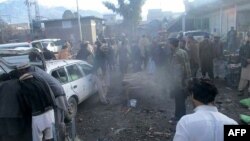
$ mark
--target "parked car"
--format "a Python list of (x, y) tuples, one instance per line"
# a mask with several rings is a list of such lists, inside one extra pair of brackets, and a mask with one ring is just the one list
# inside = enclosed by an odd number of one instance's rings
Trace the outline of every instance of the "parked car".
[(47, 73), (48, 73), (58, 80), (62, 85), (66, 94), (70, 107), (70, 111), (72, 111), (72, 115), (75, 116), (77, 112), (77, 105), (79, 104), (95, 93), (97, 93), (97, 89), (95, 79), (93, 79), (92, 69), (91, 65), (84, 61), (76, 60), (55, 60), (53, 61), (47, 61), (46, 63)]
[[(93, 79), (92, 69), (92, 65), (91, 65), (84, 61), (78, 60), (53, 60), (51, 61), (46, 61), (46, 72), (58, 80), (62, 85), (66, 94), (67, 99), (69, 103), (71, 114), (70, 116), (74, 117), (76, 115), (77, 111), (77, 105), (79, 104), (95, 93), (97, 93), (97, 89), (95, 79)], [(0, 75), (4, 72), (9, 72), (15, 68), (16, 64), (16, 62), (6, 62), (6, 60), (2, 58), (0, 60)]]
[(55, 53), (58, 53), (60, 51), (61, 47), (61, 46), (56, 43), (60, 41), (60, 39), (43, 39), (41, 40), (35, 40), (31, 42), (32, 46), (36, 48), (42, 49), (46, 48), (51, 51)]
[(190, 35), (194, 37), (194, 39), (200, 42), (204, 40), (204, 36), (206, 35), (210, 36), (210, 33), (198, 30), (193, 30), (195, 31), (188, 31), (183, 33), (184, 37), (186, 37)]
[(22, 43), (17, 43), (1, 44), (0, 47), (0, 51), (2, 56), (6, 56), (13, 55), (11, 56), (15, 55), (26, 54), (32, 49), (32, 45), (30, 43), (26, 42), (20, 42)]

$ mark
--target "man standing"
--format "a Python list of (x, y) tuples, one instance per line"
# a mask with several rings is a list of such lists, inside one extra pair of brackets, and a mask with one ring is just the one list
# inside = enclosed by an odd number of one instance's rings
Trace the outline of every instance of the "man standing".
[[(248, 39), (246, 43), (240, 48), (240, 56), (242, 68), (241, 71), (241, 76), (239, 86), (238, 88), (240, 92), (239, 96), (240, 96), (244, 95), (244, 91), (248, 85), (248, 84), (250, 80), (250, 37), (248, 37)], [(250, 86), (248, 89), (248, 93), (250, 93)]]
[(213, 60), (214, 56), (213, 51), (213, 45), (209, 39), (209, 35), (205, 35), (204, 38), (204, 39), (200, 44), (199, 49), (199, 53), (201, 69), (202, 74), (203, 78), (205, 78), (207, 73), (208, 73), (209, 78), (213, 80), (214, 79), (213, 66)]
[(235, 51), (237, 44), (236, 46), (237, 40), (237, 33), (233, 26), (232, 25), (231, 29), (227, 34), (227, 43), (229, 51), (232, 51), (230, 52)]
[(214, 102), (215, 98), (218, 93), (218, 91), (214, 84), (209, 80), (200, 80), (194, 79), (189, 86), (189, 91), (191, 92), (192, 96), (192, 101), (194, 105), (195, 109), (194, 108), (195, 113), (187, 115), (181, 118), (181, 119), (178, 123), (176, 128), (176, 132), (173, 141), (223, 141), (224, 135), (224, 125), (237, 125), (237, 122), (217, 111), (219, 110), (214, 106)]
[(0, 136), (0, 141), (32, 141), (31, 118), (30, 120), (31, 117), (22, 111), (21, 106), (22, 105), (18, 99), (21, 89), (21, 87), (18, 79), (10, 79), (10, 78), (9, 74), (5, 74), (5, 78), (0, 84)]
[(199, 50), (197, 41), (192, 37), (194, 36), (189, 35), (187, 38), (186, 47), (187, 53), (188, 51), (190, 61), (190, 65), (192, 76), (192, 77), (196, 77), (197, 72), (199, 68)]
[(38, 80), (44, 83), (47, 83), (51, 89), (53, 93), (54, 94), (56, 107), (54, 108), (55, 116), (55, 124), (57, 131), (57, 138), (58, 140), (62, 140), (65, 136), (65, 129), (66, 129), (64, 121), (70, 122), (73, 117), (70, 114), (71, 111), (68, 110), (69, 107), (68, 102), (66, 98), (66, 95), (62, 86), (60, 82), (56, 79), (41, 69), (37, 67), (33, 66), (30, 66), (28, 69), (29, 73), (30, 73)]
[(149, 57), (148, 59), (148, 52), (150, 44), (150, 43), (149, 39), (145, 36), (147, 35), (143, 35), (141, 39), (139, 41), (139, 46), (141, 54), (142, 61), (143, 65), (143, 68), (146, 69), (148, 61)]
[(128, 67), (129, 63), (129, 45), (128, 40), (124, 40), (123, 42), (122, 40), (122, 45), (120, 47), (118, 52), (119, 62), (120, 69), (122, 76), (123, 77), (127, 72)]
[(172, 51), (172, 56), (170, 65), (171, 67), (170, 69), (172, 86), (170, 87), (172, 88), (171, 93), (171, 98), (172, 96), (175, 100), (175, 117), (174, 117), (168, 122), (172, 123), (176, 123), (182, 116), (186, 114), (186, 110), (185, 101), (187, 96), (184, 89), (185, 89), (186, 85), (186, 80), (190, 78), (191, 74), (189, 60), (188, 55), (185, 50), (179, 48), (178, 46), (179, 42), (178, 39), (174, 38), (170, 38), (168, 41), (168, 46), (171, 47)]
[(47, 48), (46, 46), (43, 50), (43, 55), (45, 60), (56, 60), (56, 58), (53, 52), (47, 49)]
[(223, 44), (220, 40), (220, 37), (218, 36), (214, 36), (213, 48), (214, 56), (215, 56), (214, 61), (214, 72), (217, 79), (219, 78), (220, 74), (220, 69), (223, 62), (222, 58), (223, 56)]
[(81, 47), (77, 54), (76, 59), (80, 60), (87, 61), (88, 56), (91, 55), (90, 51), (88, 49), (88, 45), (89, 44), (85, 43), (80, 45)]
[(46, 141), (52, 141), (53, 139), (53, 125), (55, 121), (54, 113), (54, 109), (53, 108), (55, 104), (54, 98), (50, 92), (50, 90), (49, 86), (45, 83), (36, 79), (30, 72), (29, 74), (29, 65), (27, 64), (23, 64), (17, 67), (17, 68), (20, 75), (19, 79), (21, 87), (19, 98), (21, 105), (22, 109), (26, 114), (27, 115), (31, 115), (32, 117), (32, 135), (33, 141), (43, 141), (43, 139)]
[(105, 40), (104, 43), (102, 43), (99, 41), (97, 41), (96, 44), (97, 48), (96, 49), (93, 68), (95, 82), (97, 83), (98, 93), (100, 98), (100, 102), (104, 104), (109, 104), (109, 100), (107, 98), (107, 93), (110, 86), (110, 77), (108, 64), (107, 53), (105, 53), (107, 48), (106, 45)]

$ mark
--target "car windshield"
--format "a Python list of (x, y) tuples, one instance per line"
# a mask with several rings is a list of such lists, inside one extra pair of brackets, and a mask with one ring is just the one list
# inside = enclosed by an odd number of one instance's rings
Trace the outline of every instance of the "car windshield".
[(42, 42), (42, 46), (45, 47), (46, 47), (50, 44), (47, 42)]
[[(230, 140), (244, 141), (243, 137), (249, 137), (250, 131), (247, 131), (241, 139), (238, 132), (247, 127), (241, 125), (246, 124), (250, 126), (250, 0), (0, 0), (0, 137), (0, 141), (17, 140), (25, 141), (38, 140), (113, 141), (219, 141), (226, 140), (233, 130), (236, 137)], [(13, 86), (13, 90), (21, 89), (16, 93), (6, 93), (10, 91), (3, 89), (13, 85), (11, 81), (1, 81), (2, 80), (13, 79), (12, 74), (3, 75), (1, 68), (6, 72), (13, 70), (18, 65), (22, 66), (18, 70), (18, 77), (24, 73), (33, 74), (33, 78), (27, 74), (20, 78), (20, 87)], [(25, 69), (28, 65), (21, 65), (27, 63), (39, 66), (46, 72), (42, 72), (38, 69)], [(18, 106), (15, 107), (7, 106), (5, 101), (10, 100)], [(26, 135), (33, 135), (31, 139), (22, 139)], [(26, 77), (33, 81), (26, 81)]]

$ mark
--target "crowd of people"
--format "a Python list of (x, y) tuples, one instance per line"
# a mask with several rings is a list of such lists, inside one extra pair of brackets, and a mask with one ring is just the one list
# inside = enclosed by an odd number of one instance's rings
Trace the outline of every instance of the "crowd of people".
[[(93, 45), (87, 41), (81, 44), (76, 56), (71, 52), (72, 48), (69, 42), (65, 43), (57, 56), (45, 48), (41, 52), (37, 51), (33, 51), (28, 55), (31, 62), (60, 59), (61, 60), (76, 59), (86, 61), (93, 65), (93, 69), (94, 79), (96, 80), (100, 97), (100, 101), (105, 104), (110, 104), (106, 96), (110, 86), (110, 75), (112, 71), (119, 70), (122, 79), (126, 73), (131, 72), (147, 71), (153, 69), (152, 74), (159, 75), (164, 79), (167, 91), (175, 102), (175, 116), (168, 121), (172, 124), (176, 124), (178, 121), (174, 141), (196, 141), (201, 140), (206, 141), (219, 140), (223, 140), (223, 124), (238, 124), (235, 121), (220, 113), (214, 105), (215, 98), (218, 92), (214, 82), (220, 75), (220, 62), (224, 59), (223, 51), (226, 47), (230, 50), (235, 47), (235, 33), (233, 29), (228, 34), (228, 42), (227, 47), (222, 43), (219, 36), (214, 35), (212, 39), (210, 35), (205, 35), (203, 41), (199, 42), (191, 35), (185, 36), (181, 34), (176, 38), (164, 38), (158, 37), (152, 38), (148, 36), (144, 35), (136, 39), (129, 40), (127, 36), (123, 34), (117, 39), (100, 37)], [(24, 121), (19, 122), (20, 127), (27, 126), (31, 128), (24, 127), (25, 130), (32, 130), (32, 141), (41, 141), (44, 139), (48, 141), (53, 139), (53, 123), (56, 127), (63, 126), (65, 122), (64, 114), (69, 112), (67, 102), (64, 91), (60, 83), (55, 79), (39, 68), (25, 64), (17, 66), (12, 72), (0, 77), (5, 85), (1, 84), (0, 94), (4, 93), (9, 87), (14, 85), (17, 89), (14, 93), (18, 93), (18, 101), (22, 103), (19, 110), (24, 112), (21, 116), (26, 117)], [(239, 88), (240, 94), (243, 94), (245, 88), (247, 87), (250, 80), (250, 36), (240, 48), (239, 54), (242, 66), (241, 77)], [(190, 115), (186, 115), (186, 98), (191, 95), (195, 108), (195, 113)], [(1, 136), (0, 140), (11, 140), (10, 136)], [(17, 137), (22, 138), (27, 141), (31, 134)], [(13, 124), (11, 120), (6, 119), (4, 122)]]

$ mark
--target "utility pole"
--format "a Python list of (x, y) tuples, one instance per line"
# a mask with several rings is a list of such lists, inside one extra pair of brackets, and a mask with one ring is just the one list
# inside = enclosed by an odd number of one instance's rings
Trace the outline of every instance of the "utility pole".
[(39, 21), (40, 21), (40, 16), (41, 18), (40, 14), (39, 5), (37, 0), (34, 1), (35, 10), (36, 20)]
[(82, 34), (81, 21), (79, 11), (79, 5), (78, 0), (76, 0), (77, 8), (78, 24), (79, 25), (80, 39), (81, 43), (82, 41)]
[(27, 7), (28, 16), (29, 20), (29, 26), (31, 34), (33, 33), (32, 19), (31, 14), (31, 4), (30, 0), (26, 0), (25, 3)]

